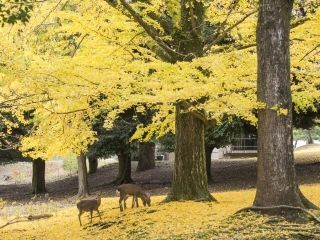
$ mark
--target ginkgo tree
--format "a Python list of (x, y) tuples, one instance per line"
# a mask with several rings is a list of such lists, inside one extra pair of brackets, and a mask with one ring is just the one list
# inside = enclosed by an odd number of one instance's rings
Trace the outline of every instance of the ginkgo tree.
[[(72, 22), (72, 27), (67, 34), (62, 33), (66, 25), (62, 24), (58, 28), (59, 23), (52, 22), (53, 30), (56, 34), (50, 35), (50, 26), (42, 30), (42, 26), (31, 26), (32, 31), (39, 32), (34, 37), (23, 44), (24, 56), (28, 57), (25, 64), (30, 64), (26, 71), (22, 71), (24, 76), (19, 85), (20, 90), (25, 91), (25, 95), (32, 89), (37, 91), (39, 105), (35, 106), (34, 121), (39, 123), (32, 135), (22, 141), (23, 149), (36, 149), (33, 153), (44, 158), (69, 151), (74, 151), (79, 154), (85, 151), (94, 139), (94, 133), (89, 127), (90, 118), (94, 117), (102, 109), (110, 109), (109, 115), (111, 122), (122, 112), (129, 107), (137, 105), (137, 111), (144, 111), (140, 103), (148, 103), (148, 107), (154, 107), (158, 113), (154, 119), (155, 125), (162, 123), (160, 128), (173, 129), (173, 111), (177, 101), (186, 110), (190, 108), (188, 100), (195, 101), (201, 98), (206, 98), (210, 91), (216, 93), (219, 86), (213, 85), (200, 68), (203, 63), (196, 63), (192, 66), (190, 61), (193, 57), (191, 52), (185, 61), (179, 62), (165, 61), (157, 55), (158, 50), (150, 38), (141, 35), (142, 28), (138, 29), (135, 23), (129, 29), (129, 25), (123, 24), (124, 29), (119, 29), (119, 19), (126, 23), (131, 20), (119, 10), (105, 5), (106, 10), (110, 12), (108, 21), (103, 20), (106, 30), (99, 25), (99, 33), (106, 32), (102, 38), (92, 27), (92, 15), (89, 14), (80, 21), (75, 17), (80, 13), (72, 10), (72, 4), (65, 7), (71, 11), (64, 10), (57, 14), (59, 21)], [(189, 168), (199, 165), (199, 172), (194, 172), (195, 186), (202, 182), (202, 187), (196, 195), (200, 198), (211, 198), (207, 188), (207, 182), (200, 179), (206, 177), (202, 142), (195, 139), (188, 149), (192, 149), (200, 142), (200, 153), (197, 149), (197, 156), (193, 154), (187, 154), (191, 159)], [(193, 108), (191, 115), (186, 112), (181, 115), (191, 117), (200, 128), (200, 141), (202, 138), (205, 118), (203, 114), (203, 106), (199, 109)], [(96, 98), (99, 92), (103, 92), (108, 98), (96, 107), (88, 107), (88, 100)], [(97, 45), (105, 51), (95, 53), (95, 57), (99, 57), (102, 61), (90, 67), (91, 60), (87, 57), (93, 55)], [(49, 38), (53, 36), (60, 39), (42, 45), (38, 43), (46, 38), (46, 33)], [(70, 53), (70, 41), (72, 46), (75, 36), (82, 36), (74, 49)], [(249, 104), (244, 104), (243, 113), (251, 116)], [(122, 34), (124, 44), (131, 42), (130, 46), (122, 47), (119, 38)], [(95, 7), (91, 10), (97, 14), (102, 10)], [(179, 172), (175, 174), (185, 179), (188, 174), (181, 174)], [(152, 136), (157, 129), (148, 128)], [(133, 37), (142, 44), (132, 42)], [(60, 46), (60, 58), (56, 52)], [(243, 98), (243, 101), (249, 103), (250, 99)], [(189, 138), (180, 136), (179, 145), (181, 140)], [(105, 42), (106, 33), (110, 40)], [(216, 102), (212, 99), (211, 103), (214, 107)], [(233, 111), (240, 112), (233, 105)], [(220, 110), (215, 116), (225, 112)], [(199, 85), (193, 84), (196, 78)], [(135, 137), (143, 132), (139, 130)], [(64, 53), (68, 57), (61, 57)], [(109, 70), (106, 66), (113, 66)], [(208, 104), (207, 100), (201, 104)], [(186, 147), (185, 142), (180, 145)], [(179, 154), (176, 161), (180, 161)], [(19, 78), (18, 74), (12, 77)], [(48, 127), (49, 133), (44, 129)], [(177, 166), (178, 171), (183, 170)], [(179, 180), (180, 184), (185, 180)], [(112, 33), (112, 23), (114, 28)], [(45, 32), (39, 35), (41, 31)]]
[[(255, 124), (256, 118), (252, 110), (260, 108), (265, 105), (256, 101), (256, 64), (255, 37), (257, 2), (239, 1), (180, 1), (157, 1), (144, 2), (134, 1), (107, 2), (103, 1), (70, 1), (57, 5), (55, 1), (41, 2), (41, 8), (35, 10), (35, 16), (23, 31), (18, 26), (11, 30), (12, 60), (7, 63), (3, 71), (4, 76), (3, 97), (7, 99), (10, 94), (24, 97), (15, 101), (19, 107), (12, 110), (23, 120), (22, 112), (28, 109), (34, 109), (32, 120), (35, 126), (31, 134), (22, 140), (22, 149), (31, 150), (30, 155), (47, 159), (55, 155), (63, 155), (71, 152), (81, 155), (85, 154), (88, 148), (95, 140), (96, 134), (92, 129), (92, 120), (102, 112), (109, 113), (105, 123), (105, 128), (112, 128), (113, 122), (126, 110), (132, 108), (141, 113), (151, 109), (155, 112), (152, 123), (146, 126), (141, 124), (132, 138), (143, 138), (147, 140), (156, 135), (162, 135), (171, 131), (175, 133), (175, 171), (170, 199), (213, 199), (208, 191), (205, 165), (204, 134), (205, 125), (212, 121), (219, 122), (222, 117), (235, 115)], [(317, 44), (317, 28), (313, 28), (312, 33), (306, 29), (319, 23), (319, 12), (316, 7), (315, 13), (307, 17), (293, 19), (292, 28), (293, 57), (294, 73), (301, 79), (294, 87), (293, 95), (297, 111), (302, 111), (313, 106), (320, 94), (317, 88), (319, 81), (317, 55), (311, 54), (303, 56)], [(287, 111), (279, 106), (272, 106), (280, 114)], [(299, 37), (300, 33), (311, 37), (307, 39)], [(309, 93), (307, 100), (305, 92), (308, 88)], [(101, 99), (101, 92), (107, 98)]]

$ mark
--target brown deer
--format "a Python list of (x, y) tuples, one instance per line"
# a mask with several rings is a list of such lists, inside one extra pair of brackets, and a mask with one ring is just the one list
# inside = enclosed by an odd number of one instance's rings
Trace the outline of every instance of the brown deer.
[[(126, 200), (127, 200), (129, 196), (133, 196), (132, 203), (132, 209), (136, 204), (136, 207), (139, 207), (138, 200), (138, 198), (141, 198), (142, 201), (144, 206), (148, 205), (149, 206), (151, 205), (151, 201), (150, 197), (140, 186), (133, 184), (122, 184), (124, 185), (120, 185), (117, 189), (118, 194), (119, 192), (120, 197), (119, 201), (120, 211), (123, 211), (126, 207)], [(122, 202), (123, 201), (124, 208), (123, 210)]]
[(80, 226), (82, 226), (81, 219), (81, 215), (85, 212), (90, 212), (91, 220), (90, 224), (91, 222), (92, 224), (92, 217), (93, 211), (97, 211), (99, 215), (101, 221), (101, 217), (98, 207), (99, 209), (99, 207), (101, 203), (101, 193), (99, 193), (97, 197), (92, 199), (84, 199), (80, 200), (77, 204), (77, 207), (79, 211), (78, 217), (79, 217)]

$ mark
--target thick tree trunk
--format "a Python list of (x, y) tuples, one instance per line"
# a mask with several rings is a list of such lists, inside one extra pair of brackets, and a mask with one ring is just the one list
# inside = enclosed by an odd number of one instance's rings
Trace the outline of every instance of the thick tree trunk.
[(215, 147), (206, 144), (205, 147), (206, 164), (207, 178), (209, 183), (210, 182), (212, 181), (211, 168), (211, 155), (214, 148)]
[(133, 181), (131, 177), (131, 155), (129, 151), (124, 150), (124, 151), (119, 152), (117, 156), (118, 156), (119, 166), (117, 179), (112, 182), (118, 185), (121, 184), (134, 182)]
[[(303, 197), (297, 185), (293, 155), (292, 116), (292, 108), (290, 82), (290, 64), (289, 41), (290, 18), (293, 2), (292, 0), (260, 0), (259, 16), (258, 20), (257, 37), (258, 65), (258, 101), (266, 103), (266, 108), (259, 111), (258, 116), (258, 169), (257, 190), (254, 205), (266, 207), (282, 205), (305, 207), (309, 204), (309, 201)], [(276, 110), (270, 109), (275, 107), (288, 110), (288, 114), (279, 114)]]
[(36, 159), (34, 160), (33, 161), (33, 168), (32, 187), (32, 193), (35, 194), (44, 193), (46, 192), (45, 183), (45, 161), (41, 159)]
[(87, 176), (86, 157), (84, 154), (80, 154), (77, 158), (78, 168), (78, 197), (85, 197), (89, 195), (88, 180)]
[(88, 156), (89, 166), (89, 174), (93, 174), (97, 172), (98, 164), (98, 159), (96, 157), (90, 156), (89, 158)]
[(204, 123), (199, 119), (195, 117), (190, 113), (184, 113), (180, 106), (176, 106), (176, 120), (175, 149), (175, 154), (174, 173), (171, 192), (167, 198), (169, 200), (213, 200), (213, 199), (208, 190), (208, 185), (206, 168), (206, 164), (204, 144)]
[(142, 143), (139, 143), (139, 160), (137, 168), (137, 171), (143, 171), (147, 170), (152, 169), (155, 167), (155, 144), (152, 142), (144, 143), (140, 142)]

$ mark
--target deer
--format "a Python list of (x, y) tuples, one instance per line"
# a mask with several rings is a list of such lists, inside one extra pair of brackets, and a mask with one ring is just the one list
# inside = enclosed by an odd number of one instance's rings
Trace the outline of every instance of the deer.
[[(122, 210), (126, 209), (126, 200), (130, 197), (128, 196), (133, 196), (132, 203), (132, 209), (136, 204), (136, 207), (139, 207), (138, 200), (138, 198), (141, 198), (142, 201), (144, 206), (149, 205), (147, 206), (151, 206), (151, 200), (149, 195), (139, 186), (135, 184), (123, 184), (119, 186), (116, 191), (120, 196), (119, 202), (120, 210), (120, 211), (124, 211)], [(123, 209), (122, 202), (123, 201), (124, 208)]]
[(101, 216), (99, 211), (99, 207), (101, 203), (101, 193), (99, 193), (97, 197), (92, 199), (84, 199), (80, 200), (77, 204), (77, 207), (79, 211), (78, 218), (79, 218), (80, 226), (82, 226), (81, 219), (81, 215), (85, 212), (90, 212), (91, 219), (90, 223), (92, 223), (92, 217), (93, 211), (99, 212), (98, 213), (101, 221)]

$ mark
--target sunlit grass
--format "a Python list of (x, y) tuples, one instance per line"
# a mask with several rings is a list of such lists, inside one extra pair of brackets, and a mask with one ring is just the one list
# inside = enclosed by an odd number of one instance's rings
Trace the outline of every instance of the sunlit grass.
[[(259, 215), (251, 213), (234, 217), (233, 214), (238, 210), (244, 207), (250, 206), (254, 198), (255, 190), (213, 193), (220, 203), (194, 202), (190, 201), (180, 202), (161, 203), (165, 196), (152, 196), (152, 207), (129, 208), (120, 213), (118, 206), (118, 198), (104, 198), (100, 208), (102, 212), (102, 221), (95, 215), (91, 225), (87, 213), (82, 216), (82, 228), (79, 224), (76, 207), (70, 207), (52, 212), (53, 218), (31, 221), (19, 222), (0, 229), (1, 239), (111, 239), (133, 239), (250, 239), (300, 239), (299, 236), (317, 236), (317, 228), (313, 223), (305, 224), (291, 224), (280, 218)], [(301, 186), (306, 196), (320, 206), (320, 184)], [(1, 226), (10, 219), (1, 219), (0, 224)], [(130, 198), (127, 205), (130, 206)], [(300, 238), (304, 239), (314, 239), (312, 238)]]
[(295, 150), (294, 155), (296, 163), (301, 164), (313, 163), (320, 162), (320, 144), (308, 144), (310, 145), (305, 145), (296, 149)]

